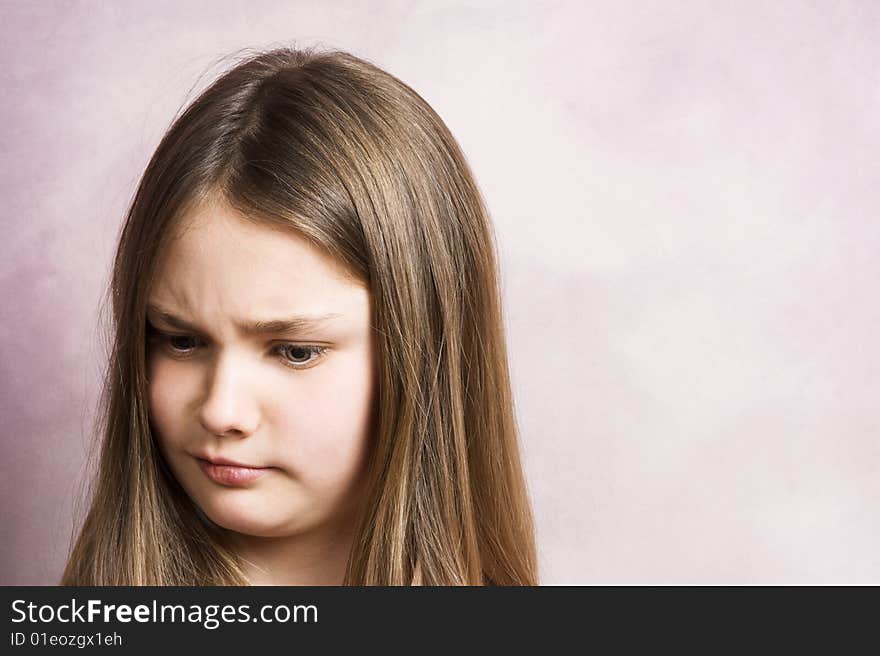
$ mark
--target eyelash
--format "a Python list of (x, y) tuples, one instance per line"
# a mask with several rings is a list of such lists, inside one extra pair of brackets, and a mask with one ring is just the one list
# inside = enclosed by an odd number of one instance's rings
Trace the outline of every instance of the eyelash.
[[(306, 345), (290, 343), (284, 343), (276, 346), (277, 350), (298, 349), (305, 350), (316, 357), (306, 363), (294, 363), (281, 355), (280, 360), (283, 365), (296, 370), (310, 369), (317, 361), (321, 359), (329, 348), (317, 345)], [(184, 359), (190, 356), (192, 349), (185, 353), (181, 353), (179, 349), (174, 349), (171, 345), (172, 340), (179, 339), (189, 339), (198, 340), (198, 338), (188, 335), (164, 333), (148, 325), (147, 332), (147, 338), (149, 342), (159, 342), (171, 356), (177, 359)]]

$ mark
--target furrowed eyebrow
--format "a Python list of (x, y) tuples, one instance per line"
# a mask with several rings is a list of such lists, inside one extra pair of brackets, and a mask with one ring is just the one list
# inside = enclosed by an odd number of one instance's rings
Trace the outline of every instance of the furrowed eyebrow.
[[(237, 324), (242, 333), (246, 335), (263, 335), (293, 333), (323, 327), (333, 319), (343, 316), (337, 313), (327, 313), (329, 314), (305, 316), (301, 315), (280, 319), (248, 322), (243, 324)], [(148, 315), (151, 315), (178, 329), (199, 332), (198, 328), (176, 315), (153, 304), (147, 306)]]

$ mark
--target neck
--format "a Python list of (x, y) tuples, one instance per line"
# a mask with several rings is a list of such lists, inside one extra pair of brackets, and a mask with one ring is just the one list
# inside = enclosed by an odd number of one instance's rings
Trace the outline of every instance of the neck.
[(340, 529), (324, 529), (282, 537), (261, 537), (235, 533), (229, 535), (234, 549), (240, 557), (245, 575), (251, 585), (308, 586), (342, 586), (353, 537), (352, 530), (347, 526)]

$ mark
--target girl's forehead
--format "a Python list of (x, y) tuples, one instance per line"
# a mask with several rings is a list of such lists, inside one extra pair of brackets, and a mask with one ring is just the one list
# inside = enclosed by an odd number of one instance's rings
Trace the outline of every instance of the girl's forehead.
[(369, 297), (366, 286), (347, 275), (345, 267), (293, 231), (245, 219), (229, 208), (213, 206), (204, 208), (183, 218), (180, 230), (171, 241), (160, 262), (150, 295), (150, 303), (188, 315), (220, 320), (226, 317), (274, 317), (280, 311), (315, 315), (335, 313), (345, 317), (360, 317), (367, 312)]
[(312, 284), (322, 280), (328, 283), (335, 281), (344, 284), (355, 283), (344, 265), (311, 243), (293, 228), (286, 229), (276, 224), (245, 217), (225, 204), (203, 205), (181, 217), (162, 256), (162, 269), (170, 269), (173, 275), (200, 270), (207, 272), (246, 275), (258, 271), (263, 275), (268, 275), (310, 280)]

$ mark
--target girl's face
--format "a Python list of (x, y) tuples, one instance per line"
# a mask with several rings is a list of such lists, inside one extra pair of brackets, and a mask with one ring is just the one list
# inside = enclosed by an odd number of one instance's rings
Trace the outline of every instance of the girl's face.
[(166, 462), (191, 498), (215, 524), (239, 533), (265, 537), (287, 536), (350, 521), (362, 492), (364, 467), (372, 430), (375, 382), (369, 296), (366, 288), (346, 279), (339, 264), (294, 234), (244, 221), (228, 207), (215, 205), (196, 210), (183, 221), (179, 235), (165, 254), (149, 299), (148, 362), (150, 420)]

